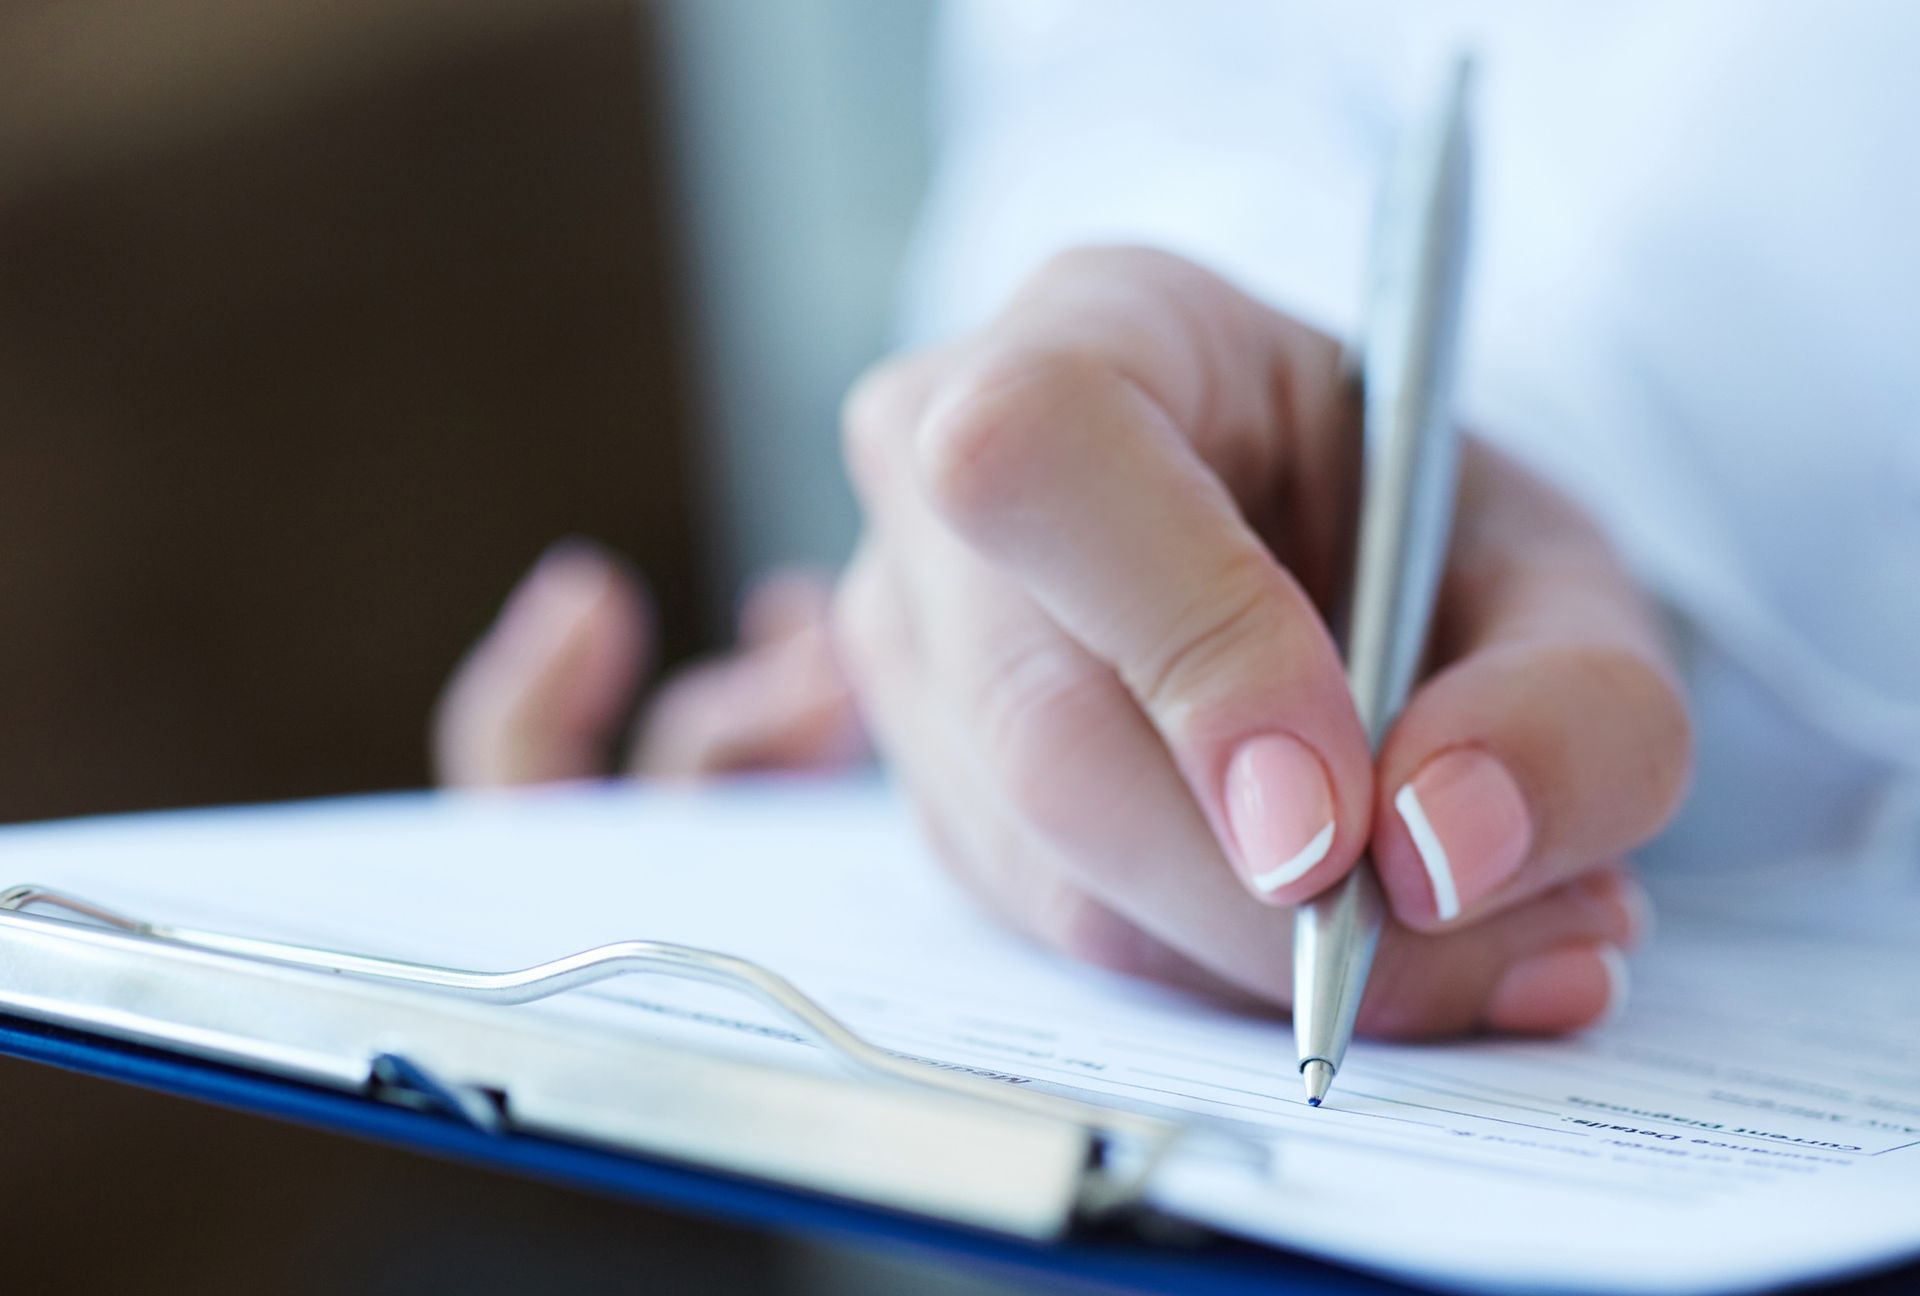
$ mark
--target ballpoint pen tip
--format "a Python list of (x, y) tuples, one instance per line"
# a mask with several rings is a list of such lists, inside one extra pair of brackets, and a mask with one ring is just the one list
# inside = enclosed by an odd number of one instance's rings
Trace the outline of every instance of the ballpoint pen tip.
[(1318, 1097), (1309, 1097), (1307, 1100), (1309, 1107), (1319, 1107), (1323, 1100)]
[(1307, 1101), (1310, 1106), (1317, 1107), (1321, 1105), (1334, 1079), (1335, 1071), (1331, 1064), (1322, 1059), (1314, 1058), (1302, 1064), (1300, 1069), (1305, 1088)]

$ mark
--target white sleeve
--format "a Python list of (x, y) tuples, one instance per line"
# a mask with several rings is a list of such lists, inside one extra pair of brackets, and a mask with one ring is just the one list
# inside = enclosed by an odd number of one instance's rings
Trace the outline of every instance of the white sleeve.
[(1382, 92), (1381, 60), (1365, 4), (1318, 7), (1212, 0), (952, 0), (940, 26), (940, 152), (905, 280), (902, 319), (908, 342), (940, 337), (984, 321), (1050, 253), (1084, 243), (1129, 242), (1158, 246), (1208, 265), (1277, 305), (1340, 335), (1349, 332), (1358, 300), (1373, 186), (1395, 110)]
[(1466, 39), (1482, 52), (1474, 246), (1459, 406), (1471, 425), (1569, 490), (1610, 530), (1644, 581), (1683, 617), (1701, 737), (1702, 793), (1670, 844), (1712, 858), (1767, 858), (1799, 850), (1857, 850), (1863, 804), (1879, 796), (1888, 841), (1920, 831), (1920, 729), (1920, 687), (1911, 668), (1916, 601), (1900, 545), (1920, 535), (1902, 464), (1912, 462), (1911, 329), (1915, 256), (1900, 232), (1900, 135), (1914, 114), (1860, 109), (1912, 100), (1910, 20), (1898, 6), (1851, 28), (1812, 11), (1770, 12), (1732, 49), (1720, 11), (1646, 1), (1604, 8), (1382, 0), (949, 0), (943, 26), (941, 152), (903, 289), (905, 340), (921, 342), (982, 323), (1048, 254), (1084, 242), (1143, 241), (1203, 262), (1280, 308), (1347, 339), (1357, 322), (1373, 196), (1395, 128), (1425, 106), (1440, 56)]

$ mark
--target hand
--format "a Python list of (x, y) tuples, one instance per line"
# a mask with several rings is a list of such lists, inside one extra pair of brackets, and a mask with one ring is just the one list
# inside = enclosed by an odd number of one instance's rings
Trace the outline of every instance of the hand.
[[(519, 584), (493, 626), (462, 662), (440, 700), (433, 723), (432, 750), (440, 783), (459, 787), (495, 787), (601, 776), (611, 769), (630, 707), (646, 676), (655, 638), (652, 610), (638, 577), (609, 553), (582, 540), (556, 545)], [(866, 750), (856, 714), (825, 628), (829, 594), (825, 581), (801, 572), (766, 577), (748, 594), (739, 617), (740, 646), (733, 652), (670, 676), (634, 725), (624, 766), (646, 777), (699, 777), (737, 772), (831, 770), (857, 762)]]
[(1466, 444), (1455, 535), (1437, 616), (1431, 670), (1373, 761), (1320, 610), (1335, 601), (1353, 522), (1358, 446), (1336, 344), (1177, 258), (1137, 249), (1072, 252), (1049, 265), (977, 336), (887, 363), (859, 383), (846, 408), (847, 450), (867, 529), (839, 593), (835, 627), (876, 743), (912, 797), (943, 859), (991, 907), (1047, 943), (1107, 966), (1287, 1004), (1293, 906), (1335, 883), (1370, 846), (1391, 911), (1360, 1027), (1391, 1035), (1574, 1029), (1601, 1019), (1623, 994), (1618, 951), (1638, 936), (1645, 902), (1621, 860), (1676, 808), (1690, 763), (1687, 719), (1646, 605), (1593, 526), (1564, 498), (1481, 442)]

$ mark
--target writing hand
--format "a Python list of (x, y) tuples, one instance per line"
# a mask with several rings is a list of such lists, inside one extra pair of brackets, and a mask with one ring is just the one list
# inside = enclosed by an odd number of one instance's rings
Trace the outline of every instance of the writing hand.
[(876, 742), (916, 804), (943, 859), (995, 910), (1046, 942), (1108, 966), (1287, 1002), (1293, 905), (1333, 884), (1370, 845), (1392, 909), (1360, 1027), (1378, 1034), (1573, 1029), (1599, 1019), (1618, 996), (1617, 950), (1634, 940), (1644, 903), (1620, 859), (1670, 815), (1686, 782), (1687, 717), (1644, 601), (1594, 528), (1567, 499), (1480, 442), (1465, 445), (1457, 529), (1437, 616), (1432, 669), (1373, 761), (1320, 610), (1335, 602), (1353, 519), (1357, 455), (1337, 345), (1180, 259), (1137, 249), (1088, 249), (1056, 259), (980, 334), (883, 364), (849, 397), (846, 447), (867, 527), (835, 609), (841, 650)]

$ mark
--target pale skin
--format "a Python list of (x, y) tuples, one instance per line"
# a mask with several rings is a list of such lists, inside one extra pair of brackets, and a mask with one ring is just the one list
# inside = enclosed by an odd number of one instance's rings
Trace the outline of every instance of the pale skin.
[[(1548, 1034), (1589, 1026), (1619, 1007), (1618, 955), (1645, 932), (1646, 904), (1623, 859), (1677, 808), (1691, 761), (1686, 710), (1648, 604), (1595, 528), (1566, 497), (1471, 437), (1428, 671), (1376, 758), (1369, 755), (1322, 609), (1336, 605), (1354, 515), (1353, 414), (1336, 344), (1197, 267), (1156, 251), (1106, 247), (1068, 253), (1037, 272), (1001, 315), (972, 336), (885, 362), (860, 381), (845, 408), (847, 455), (867, 525), (832, 601), (791, 579), (749, 600), (738, 654), (668, 684), (641, 723), (632, 764), (644, 774), (713, 774), (748, 768), (834, 769), (857, 758), (862, 727), (919, 813), (936, 853), (986, 907), (1044, 944), (1109, 967), (1284, 1008), (1289, 995), (1293, 907), (1330, 886), (1369, 851), (1393, 911), (1360, 1024), (1367, 1033), (1408, 1038), (1485, 1030)], [(449, 687), (436, 724), (436, 758), (450, 784), (501, 784), (600, 774), (644, 664), (647, 616), (638, 585), (604, 554), (577, 547), (537, 568)]]

